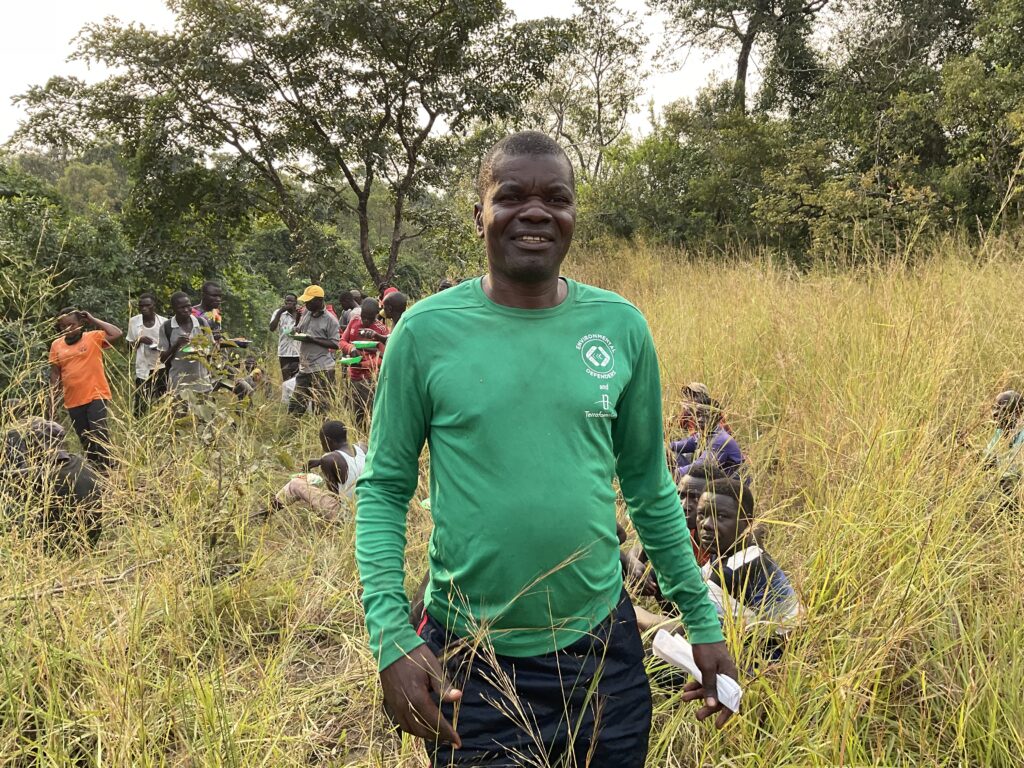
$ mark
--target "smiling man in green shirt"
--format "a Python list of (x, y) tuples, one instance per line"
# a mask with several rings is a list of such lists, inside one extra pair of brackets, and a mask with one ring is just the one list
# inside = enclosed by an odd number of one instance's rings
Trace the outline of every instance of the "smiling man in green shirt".
[[(736, 672), (690, 547), (684, 515), (664, 458), (659, 370), (651, 334), (639, 310), (616, 294), (558, 277), (576, 225), (573, 166), (558, 145), (543, 134), (528, 132), (507, 137), (490, 150), (481, 166), (476, 224), (487, 250), (489, 273), (420, 302), (405, 314), (389, 341), (379, 382), (367, 468), (358, 485), (357, 551), (370, 644), (378, 661), (385, 702), (403, 730), (426, 739), (435, 765), (520, 765), (526, 755), (555, 763), (572, 755), (591, 766), (643, 766), (652, 709), (635, 615), (623, 588), (618, 555), (613, 479), (617, 476), (633, 520), (667, 595), (679, 606), (705, 680)], [(432, 519), (425, 615), (418, 629), (410, 627), (403, 583), (407, 508), (418, 482), (418, 458), (425, 442), (430, 447)], [(727, 718), (711, 684), (686, 696), (706, 699), (697, 716)]]

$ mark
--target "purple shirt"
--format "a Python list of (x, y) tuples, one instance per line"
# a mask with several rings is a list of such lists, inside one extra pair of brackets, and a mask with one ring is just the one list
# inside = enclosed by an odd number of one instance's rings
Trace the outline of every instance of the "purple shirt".
[(692, 435), (686, 439), (670, 442), (670, 448), (676, 457), (676, 479), (681, 478), (686, 474), (692, 464), (699, 460), (705, 463), (715, 462), (727, 475), (733, 477), (737, 476), (744, 459), (738, 443), (724, 428), (718, 426), (712, 434), (708, 446), (700, 456), (694, 455), (698, 447), (698, 436)]

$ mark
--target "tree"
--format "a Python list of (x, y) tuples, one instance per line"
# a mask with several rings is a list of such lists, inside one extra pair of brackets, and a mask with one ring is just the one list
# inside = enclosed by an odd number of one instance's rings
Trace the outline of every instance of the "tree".
[[(471, 120), (505, 120), (520, 111), (523, 98), (541, 82), (564, 37), (555, 22), (512, 23), (503, 3), (488, 0), (300, 0), (168, 0), (176, 15), (176, 29), (169, 35), (111, 20), (85, 27), (75, 57), (105, 65), (120, 73), (94, 86), (69, 78), (56, 78), (20, 97), (31, 116), (18, 135), (24, 141), (66, 146), (108, 131), (131, 153), (158, 129), (176, 150), (200, 159), (228, 147), (255, 174), (257, 200), (286, 224), (298, 252), (318, 246), (299, 189), (314, 191), (357, 218), (359, 254), (373, 282), (393, 277), (403, 243), (424, 231), (408, 227), (408, 212), (431, 187), (442, 183), (448, 170), (445, 163)], [(385, 188), (391, 205), (391, 227), (378, 244), (371, 229), (370, 200), (379, 186)]]
[(750, 58), (756, 44), (765, 41), (770, 42), (774, 55), (787, 57), (796, 49), (802, 59), (805, 53), (801, 50), (810, 31), (810, 22), (825, 8), (829, 0), (647, 0), (653, 10), (666, 12), (669, 17), (669, 30), (675, 33), (675, 42), (683, 46), (703, 45), (717, 52), (733, 46), (737, 47), (736, 73), (734, 77), (732, 107), (739, 111), (745, 111), (747, 99), (747, 83)]
[(604, 158), (608, 150), (625, 132), (629, 115), (635, 111), (646, 75), (642, 65), (643, 52), (648, 41), (635, 14), (621, 12), (612, 0), (578, 0), (579, 12), (571, 21), (572, 47), (552, 63), (546, 81), (533, 96), (527, 113), (549, 134), (563, 144), (574, 158), (579, 176), (585, 181), (600, 179), (604, 170)]

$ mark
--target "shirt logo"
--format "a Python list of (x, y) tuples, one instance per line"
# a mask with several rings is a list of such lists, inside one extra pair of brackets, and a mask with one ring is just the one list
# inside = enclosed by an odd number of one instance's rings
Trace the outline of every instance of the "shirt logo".
[(588, 334), (579, 340), (576, 347), (580, 354), (586, 370), (588, 374), (599, 379), (609, 379), (615, 377), (615, 347), (607, 337), (601, 334)]

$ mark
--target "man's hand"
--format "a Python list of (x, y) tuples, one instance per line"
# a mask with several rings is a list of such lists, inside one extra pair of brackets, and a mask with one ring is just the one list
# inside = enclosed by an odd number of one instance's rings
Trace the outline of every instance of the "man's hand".
[(436, 693), (442, 701), (450, 703), (461, 699), (462, 694), (460, 690), (448, 687), (443, 680), (443, 670), (436, 656), (426, 645), (421, 645), (384, 669), (380, 674), (385, 704), (403, 731), (419, 738), (451, 744), (456, 748), (461, 748), (461, 740), (454, 728), (442, 715), (431, 694)]
[(716, 679), (719, 674), (730, 677), (738, 681), (737, 669), (725, 643), (714, 643), (694, 644), (692, 648), (695, 663), (701, 672), (704, 683), (690, 682), (685, 686), (682, 698), (685, 701), (703, 700), (704, 704), (696, 713), (697, 720), (703, 721), (713, 714), (718, 713), (715, 723), (716, 728), (721, 729), (734, 713), (723, 705), (718, 699), (716, 687)]
[(144, 345), (151, 346), (156, 344), (155, 340), (147, 336), (140, 336), (135, 343), (138, 345)]

